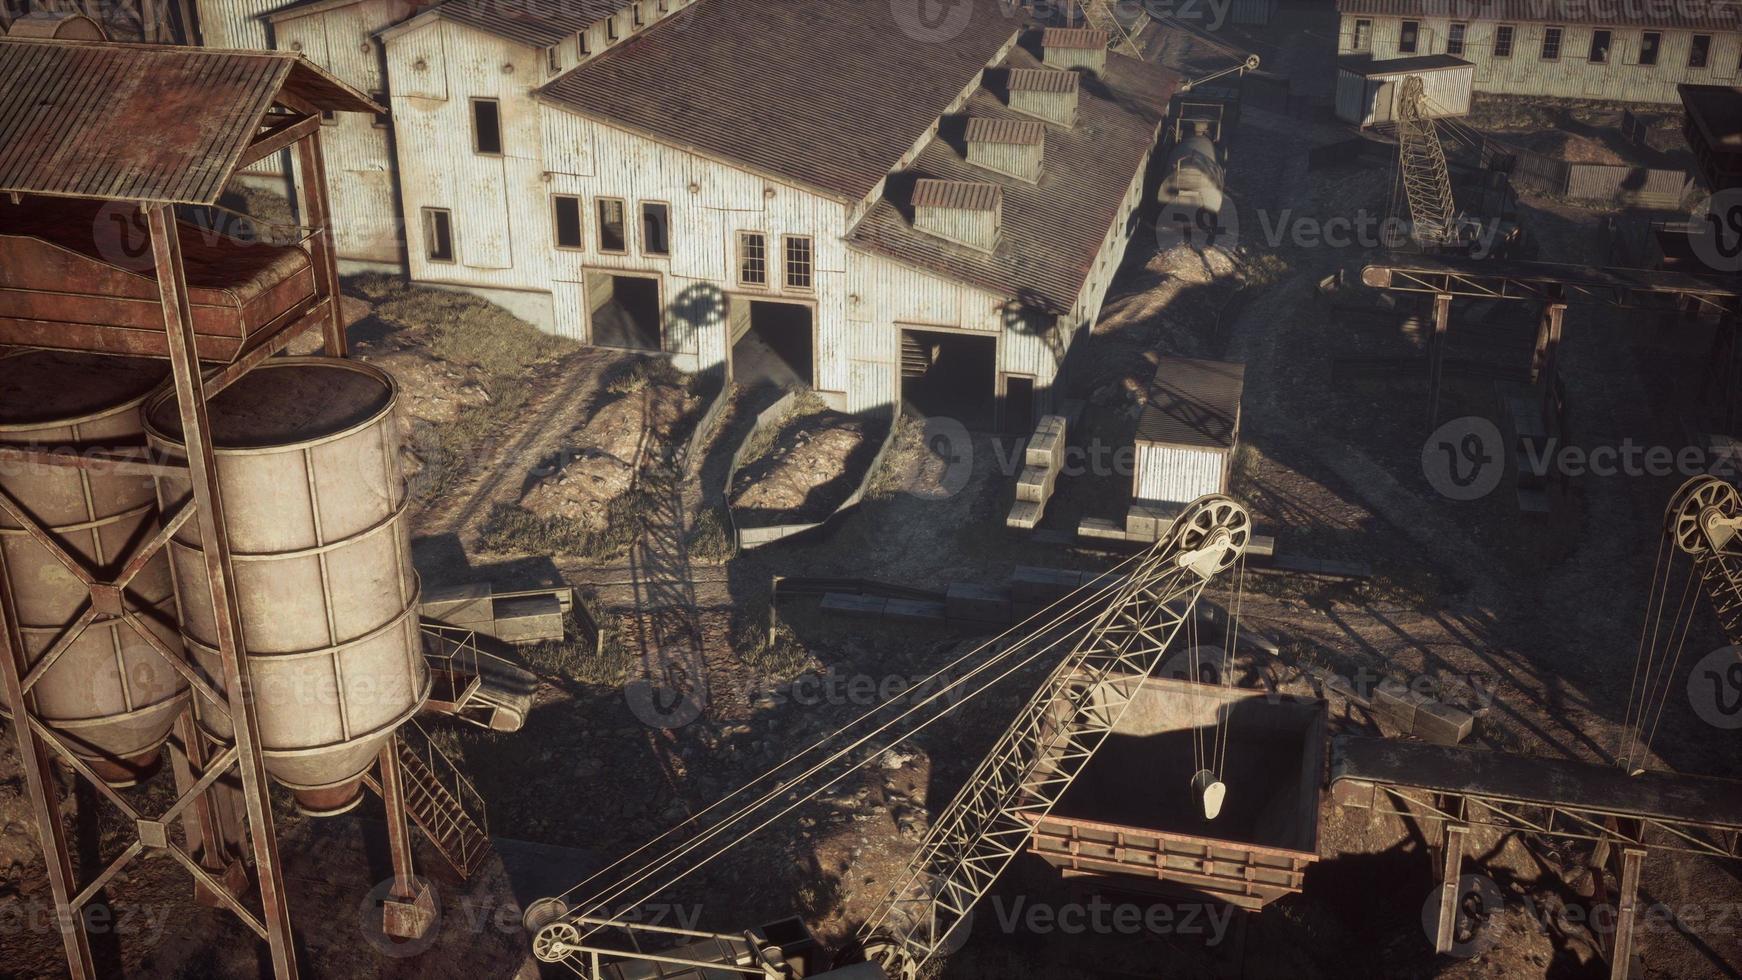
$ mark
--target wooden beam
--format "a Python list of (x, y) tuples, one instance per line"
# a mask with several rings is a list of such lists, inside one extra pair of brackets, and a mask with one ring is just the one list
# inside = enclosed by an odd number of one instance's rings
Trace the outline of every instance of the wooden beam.
[(1447, 823), (1444, 828), (1444, 834), (1438, 914), (1436, 925), (1435, 952), (1440, 954), (1451, 953), (1456, 940), (1456, 922), (1461, 893), (1461, 870), (1465, 839), (1470, 830), (1467, 825)]
[(345, 357), (348, 353), (336, 260), (336, 241), (332, 228), (332, 217), (319, 127), (298, 144), (298, 193), (305, 225), (312, 229), (310, 244), (318, 295), (331, 300), (328, 316), (323, 325), (324, 353), (331, 357)]
[(1629, 847), (1622, 850), (1622, 868), (1617, 896), (1615, 927), (1611, 957), (1611, 980), (1625, 980), (1629, 976), (1633, 952), (1633, 932), (1637, 911), (1638, 891), (1645, 849)]
[(1430, 374), (1429, 403), (1429, 428), (1436, 426), (1445, 354), (1446, 334), (1448, 330), (1453, 296), (1448, 293), (1439, 293), (1434, 298), (1432, 331), (1429, 341)]
[(319, 130), (322, 120), (318, 113), (313, 115), (291, 116), (267, 116), (269, 120), (284, 120), (280, 122), (268, 122), (268, 131), (258, 136), (245, 148), (238, 164), (239, 169), (285, 149)]

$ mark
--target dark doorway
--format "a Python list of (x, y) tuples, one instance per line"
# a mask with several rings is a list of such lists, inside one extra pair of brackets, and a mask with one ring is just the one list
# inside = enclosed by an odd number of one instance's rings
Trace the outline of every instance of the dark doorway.
[(731, 303), (731, 327), (733, 380), (742, 385), (810, 388), (814, 386), (814, 312), (808, 305), (733, 297)]
[(602, 273), (588, 271), (585, 286), (591, 312), (592, 342), (597, 346), (656, 351), (662, 350), (660, 284), (656, 278)]
[(971, 431), (990, 432), (997, 423), (996, 338), (937, 331), (903, 329), (901, 335), (903, 410), (921, 417), (952, 417)]
[(1027, 434), (1032, 431), (1035, 421), (1034, 377), (1021, 375), (1007, 375), (1005, 381), (1003, 428), (1008, 434)]

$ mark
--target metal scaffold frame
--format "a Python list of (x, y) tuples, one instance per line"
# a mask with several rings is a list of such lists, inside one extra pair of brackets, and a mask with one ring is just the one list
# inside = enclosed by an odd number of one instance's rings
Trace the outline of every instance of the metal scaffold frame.
[[(272, 154), (293, 150), (299, 164), (293, 177), (315, 286), (311, 294), (228, 355), (203, 366), (195, 322), (177, 222), (177, 205), (199, 199), (140, 185), (138, 194), (98, 195), (61, 189), (67, 174), (20, 170), (0, 181), (15, 205), (22, 196), (48, 195), (136, 207), (145, 219), (163, 334), (136, 329), (125, 351), (167, 358), (186, 462), (161, 458), (144, 447), (0, 448), (0, 465), (62, 467), (143, 477), (183, 477), (191, 484), (191, 499), (162, 518), (160, 527), (104, 569), (94, 568), (16, 499), (0, 488), (0, 509), (90, 592), (79, 614), (34, 662), (28, 654), (4, 556), (0, 553), (0, 688), (17, 742), (70, 973), (77, 980), (99, 977), (84, 911), (114, 877), (148, 849), (165, 852), (192, 875), (200, 902), (229, 910), (268, 945), (274, 977), (291, 980), (299, 971), (249, 662), (243, 648), (243, 629), (209, 407), (211, 399), (317, 325), (328, 357), (347, 356), (321, 141), (322, 110), (379, 111), (379, 107), (296, 56), (213, 51), (212, 58), (257, 58), (269, 86), (258, 104), (268, 108), (201, 107), (207, 129), (222, 123), (244, 141), (222, 165), (225, 176)], [(183, 708), (167, 744), (178, 795), (160, 814), (145, 814), (97, 773), (41, 715), (33, 688), (86, 631), (121, 625), (147, 643), (234, 732), (232, 743), (220, 743), (200, 731), (191, 706)], [(148, 629), (129, 584), (189, 525), (196, 528), (210, 591), (221, 677), (208, 678), (191, 660)], [(77, 868), (62, 807), (57, 760), (133, 823), (135, 838), (102, 869)], [(425, 887), (413, 877), (396, 734), (378, 756), (395, 877), (384, 920), (418, 928)], [(9, 344), (79, 350), (53, 321), (11, 319)], [(192, 58), (174, 50), (121, 48), (125, 57)], [(147, 176), (175, 175), (175, 163), (153, 160)], [(169, 158), (187, 147), (166, 138), (158, 152)], [(178, 818), (185, 832), (181, 843), (171, 833)], [(252, 858), (252, 887), (242, 851)]]

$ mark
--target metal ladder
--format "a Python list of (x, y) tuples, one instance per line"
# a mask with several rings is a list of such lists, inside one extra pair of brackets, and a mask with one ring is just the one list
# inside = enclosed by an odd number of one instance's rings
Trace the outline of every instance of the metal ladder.
[(491, 851), (483, 799), (454, 763), (435, 746), (421, 727), (413, 720), (401, 728), (393, 741), (400, 768), (406, 812), (448, 864), (463, 878), (468, 879), (479, 869)]

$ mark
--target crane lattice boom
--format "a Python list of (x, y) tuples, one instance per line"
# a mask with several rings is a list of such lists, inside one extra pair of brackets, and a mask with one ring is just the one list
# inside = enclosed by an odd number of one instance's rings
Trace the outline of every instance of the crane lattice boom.
[(1454, 242), (1456, 229), (1455, 208), (1446, 159), (1432, 119), (1428, 114), (1424, 83), (1419, 75), (1411, 75), (1404, 79), (1398, 105), (1398, 131), (1401, 178), (1411, 215), (1413, 240), (1422, 245), (1444, 245)]

